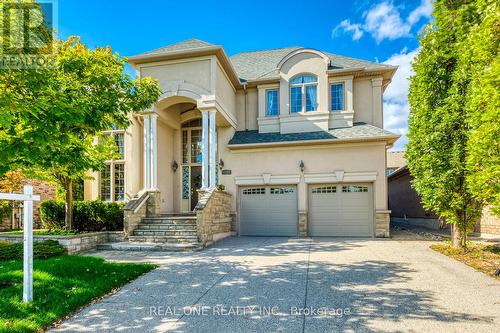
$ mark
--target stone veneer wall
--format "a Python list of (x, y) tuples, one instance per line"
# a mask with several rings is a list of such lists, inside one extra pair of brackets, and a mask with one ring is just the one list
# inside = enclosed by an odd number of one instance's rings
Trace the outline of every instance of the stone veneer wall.
[(215, 242), (231, 235), (231, 225), (233, 220), (231, 210), (231, 194), (223, 191), (215, 190), (199, 190), (199, 201), (196, 207), (197, 219), (197, 226), (198, 240), (202, 246), (207, 246)]
[[(47, 240), (55, 240), (65, 248), (68, 254), (75, 254), (81, 252), (95, 249), (98, 245), (109, 241), (112, 242), (122, 241), (124, 237), (122, 232), (97, 232), (93, 233), (83, 234), (71, 236), (35, 235), (33, 236), (34, 242), (39, 242)], [(23, 235), (16, 235), (0, 234), (0, 240), (10, 242), (23, 242)]]
[[(40, 195), (40, 201), (33, 201), (33, 225), (34, 229), (38, 229), (42, 227), (39, 210), (41, 202), (45, 200), (55, 199), (56, 195), (56, 185), (44, 182), (39, 180), (33, 179), (25, 179), (22, 181), (22, 185), (27, 185), (29, 184), (33, 186), (33, 193), (36, 195)], [(5, 218), (0, 221), (0, 230), (6, 229), (17, 228), (22, 228), (23, 218), (23, 213), (22, 209), (18, 210), (17, 207), (14, 211), (14, 224), (13, 226), (10, 218)], [(18, 192), (20, 193), (23, 191), (22, 186), (14, 192)]]
[(382, 238), (386, 237), (390, 237), (390, 211), (382, 211), (380, 210), (375, 212), (375, 236), (378, 237)]
[[(141, 191), (132, 199), (128, 202), (124, 208), (124, 233), (126, 238), (133, 233), (133, 232), (141, 222), (142, 218), (156, 215), (159, 213), (160, 203), (160, 192), (156, 191)], [(145, 204), (141, 204), (145, 200), (147, 200)]]
[(299, 212), (298, 216), (299, 230), (299, 237), (307, 237), (308, 235), (308, 217), (307, 212)]
[(490, 212), (489, 207), (484, 207), (482, 214), (481, 220), (478, 223), (475, 228), (475, 231), (486, 234), (491, 234), (500, 235), (500, 218), (496, 216), (492, 213)]

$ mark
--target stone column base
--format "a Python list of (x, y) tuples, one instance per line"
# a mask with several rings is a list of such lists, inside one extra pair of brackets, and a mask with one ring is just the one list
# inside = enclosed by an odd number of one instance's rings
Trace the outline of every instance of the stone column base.
[(308, 235), (308, 219), (307, 212), (300, 212), (298, 213), (299, 233), (299, 237), (307, 237)]
[(375, 216), (376, 214), (375, 221), (375, 236), (381, 238), (386, 238), (390, 237), (390, 210), (377, 210)]

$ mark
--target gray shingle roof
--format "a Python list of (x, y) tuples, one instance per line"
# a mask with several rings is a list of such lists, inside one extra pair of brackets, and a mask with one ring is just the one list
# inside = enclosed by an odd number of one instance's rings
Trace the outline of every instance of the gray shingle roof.
[[(279, 77), (277, 67), (279, 63), (285, 56), (294, 51), (303, 48), (299, 46), (290, 47), (248, 52), (244, 52), (233, 55), (230, 59), (241, 81), (273, 79)], [(198, 39), (190, 39), (149, 51), (130, 57), (131, 61), (135, 58), (166, 55), (180, 51), (199, 50), (204, 48), (217, 47), (221, 47)], [(366, 68), (371, 69), (382, 68), (391, 68), (392, 66), (382, 64), (375, 62), (367, 61), (329, 53), (322, 52), (330, 58), (332, 69)]]
[[(294, 51), (303, 47), (296, 46), (291, 47), (250, 52), (244, 52), (233, 55), (230, 59), (240, 78), (244, 80), (254, 80), (278, 77), (277, 65), (285, 56)], [(365, 67), (369, 69), (384, 68), (388, 68), (393, 67), (384, 64), (352, 58), (326, 52), (322, 52), (330, 58), (331, 62), (332, 68), (344, 69)]]
[(149, 51), (133, 56), (134, 57), (138, 57), (156, 55), (161, 55), (166, 54), (177, 51), (182, 51), (186, 50), (203, 48), (208, 47), (214, 46), (216, 45), (197, 39), (193, 38), (188, 40), (183, 41), (163, 47), (153, 50)]
[(388, 131), (363, 122), (356, 122), (353, 127), (339, 128), (331, 129), (328, 131), (322, 131), (298, 133), (290, 133), (286, 134), (274, 133), (260, 133), (256, 130), (242, 131), (236, 131), (233, 137), (229, 142), (228, 145), (247, 145), (270, 143), (281, 143), (301, 141), (332, 140), (339, 140), (366, 139), (385, 137), (390, 138), (397, 138), (398, 136), (393, 133)]

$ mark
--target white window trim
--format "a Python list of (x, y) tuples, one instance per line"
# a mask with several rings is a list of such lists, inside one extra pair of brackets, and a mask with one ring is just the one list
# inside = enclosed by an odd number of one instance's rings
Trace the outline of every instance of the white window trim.
[[(301, 73), (293, 76), (290, 81), (297, 77), (304, 76), (312, 76), (316, 78), (316, 82), (307, 83), (293, 84), (289, 84), (288, 92), (289, 98), (289, 114), (303, 114), (313, 112), (318, 112), (318, 86), (319, 80), (317, 75), (310, 73)], [(316, 86), (316, 101), (315, 110), (306, 111), (306, 86)], [(301, 100), (302, 104), (301, 106), (301, 110), (297, 112), (292, 112), (292, 99), (291, 88), (294, 87), (301, 87), (301, 95), (302, 99)]]
[[(354, 112), (353, 105), (354, 100), (353, 99), (353, 94), (354, 96), (353, 89), (353, 76), (343, 76), (341, 77), (329, 77), (328, 82), (328, 108), (329, 112), (333, 113), (337, 113)], [(344, 96), (343, 110), (332, 110), (332, 106), (331, 87), (334, 84), (338, 84), (343, 83), (343, 98)]]
[[(265, 104), (264, 116), (268, 118), (273, 117), (278, 117), (280, 114), (280, 94), (279, 87), (277, 88), (269, 88), (264, 90), (265, 101), (264, 106)], [(268, 112), (268, 95), (266, 94), (271, 91), (276, 91), (277, 93), (277, 114), (275, 115), (269, 115)]]
[[(330, 82), (329, 85), (328, 93), (329, 97), (329, 111), (335, 113), (348, 111), (346, 109), (346, 96), (347, 98), (346, 89), (346, 82), (344, 81), (338, 81), (336, 82)], [(343, 102), (342, 109), (338, 110), (333, 110), (332, 105), (333, 100), (332, 99), (332, 86), (334, 85), (338, 85), (341, 84), (343, 88)]]
[[(125, 201), (126, 187), (126, 181), (127, 173), (125, 165), (125, 158), (126, 144), (125, 140), (126, 130), (112, 130), (102, 131), (103, 134), (109, 135), (113, 137), (113, 140), (115, 134), (124, 134), (123, 149), (123, 158), (115, 160), (105, 160), (105, 165), (110, 167), (110, 200), (104, 200), (101, 195), (102, 193), (102, 183), (101, 170), (99, 173), (99, 181), (98, 185), (99, 189), (99, 196), (102, 201), (109, 202), (121, 202)], [(124, 172), (124, 184), (123, 188), (124, 188), (123, 192), (124, 200), (115, 200), (115, 178), (114, 180), (115, 172), (115, 165), (119, 164), (123, 164)]]

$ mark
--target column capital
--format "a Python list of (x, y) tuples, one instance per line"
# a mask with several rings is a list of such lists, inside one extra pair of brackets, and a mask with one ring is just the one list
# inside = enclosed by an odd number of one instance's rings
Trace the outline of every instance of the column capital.
[(372, 87), (380, 87), (382, 86), (383, 78), (374, 78), (370, 80), (372, 81)]

